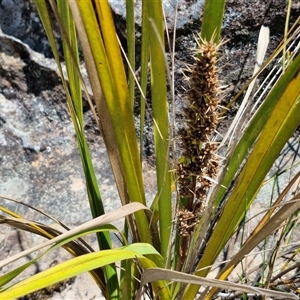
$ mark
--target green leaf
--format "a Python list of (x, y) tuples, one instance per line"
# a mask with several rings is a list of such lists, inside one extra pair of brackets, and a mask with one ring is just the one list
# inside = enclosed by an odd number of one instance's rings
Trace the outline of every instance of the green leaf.
[(169, 162), (169, 128), (168, 111), (167, 94), (166, 66), (164, 46), (164, 31), (162, 1), (147, 1), (148, 8), (149, 32), (150, 65), (151, 73), (151, 93), (154, 124), (154, 140), (157, 176), (158, 202), (159, 222), (160, 232), (161, 252), (163, 257), (167, 258), (167, 264), (169, 264), (168, 259), (168, 252), (171, 234), (172, 222), (171, 184), (171, 178)]
[(62, 263), (28, 278), (16, 284), (0, 293), (0, 299), (14, 299), (20, 297), (51, 285), (82, 273), (117, 262), (121, 260), (138, 258), (146, 264), (148, 259), (143, 256), (146, 255), (160, 255), (151, 245), (140, 243), (138, 244), (133, 244), (129, 246), (113, 250), (104, 250), (97, 252), (83, 255), (72, 259)]
[(145, 113), (146, 101), (145, 97), (147, 88), (147, 82), (149, 55), (149, 26), (148, 11), (148, 7), (147, 3), (143, 0), (142, 7), (142, 21), (141, 52), (141, 66), (140, 85), (141, 89), (140, 104), (140, 129), (139, 127), (140, 135), (140, 161), (142, 162), (143, 151), (144, 137)]
[(68, 5), (68, 2), (64, 0), (58, 0), (57, 3), (58, 11), (61, 22), (61, 29), (63, 33), (62, 46), (63, 44), (64, 58), (66, 63), (69, 85), (72, 103), (74, 107), (75, 114), (77, 118), (81, 128), (83, 128), (83, 118), (82, 97), (80, 81), (79, 70), (79, 57), (77, 35), (76, 36), (75, 24)]
[(217, 45), (219, 43), (222, 26), (225, 9), (225, 6), (226, 0), (220, 0), (216, 1), (206, 0), (204, 8), (202, 25), (201, 30), (201, 38), (204, 40), (209, 41), (213, 40)]
[[(127, 47), (128, 57), (129, 63), (133, 71), (135, 71), (135, 57), (136, 59), (135, 52), (135, 28), (134, 7), (134, 1), (132, 0), (126, 0), (126, 18), (127, 40)], [(130, 98), (130, 102), (133, 109), (134, 104), (135, 88), (135, 80), (134, 75), (129, 69), (128, 74), (129, 92)]]

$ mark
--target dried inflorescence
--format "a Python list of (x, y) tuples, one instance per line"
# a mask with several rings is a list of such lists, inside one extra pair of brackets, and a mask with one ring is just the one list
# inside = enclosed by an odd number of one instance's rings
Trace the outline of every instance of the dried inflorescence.
[(218, 73), (216, 65), (217, 61), (217, 45), (212, 42), (208, 42), (202, 41), (197, 52), (198, 56), (193, 67), (188, 68), (188, 73), (189, 89), (187, 92), (187, 103), (183, 110), (184, 124), (186, 125), (178, 131), (181, 143), (182, 157), (177, 167), (177, 177), (179, 188), (179, 194), (181, 201), (181, 206), (177, 214), (177, 226), (179, 234), (183, 236), (189, 235), (193, 230), (203, 212), (205, 204), (205, 197), (211, 185), (211, 178), (216, 177), (218, 166), (218, 160), (215, 154), (217, 146), (210, 139), (216, 128), (218, 121), (219, 88)]

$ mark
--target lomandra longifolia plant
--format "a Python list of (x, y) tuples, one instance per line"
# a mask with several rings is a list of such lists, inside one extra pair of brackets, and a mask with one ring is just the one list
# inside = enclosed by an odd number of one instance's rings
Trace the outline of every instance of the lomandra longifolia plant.
[[(269, 285), (255, 282), (253, 286), (231, 282), (228, 276), (237, 265), (262, 241), (273, 233), (293, 213), (300, 208), (299, 195), (272, 215), (268, 214), (258, 228), (227, 263), (219, 275), (212, 275), (211, 269), (244, 218), (272, 165), (300, 122), (299, 106), (300, 84), (300, 55), (297, 51), (284, 72), (254, 113), (251, 121), (241, 133), (221, 166), (216, 153), (218, 145), (214, 139), (219, 113), (220, 91), (218, 77), (217, 58), (226, 0), (204, 1), (201, 31), (194, 65), (187, 68), (188, 87), (183, 112), (183, 122), (177, 133), (182, 157), (175, 164), (177, 177), (173, 180), (170, 157), (178, 154), (170, 152), (169, 146), (172, 139), (168, 103), (169, 96), (165, 50), (167, 31), (164, 20), (163, 0), (141, 0), (141, 33), (137, 39), (135, 0), (126, 0), (126, 22), (127, 46), (122, 54), (109, 0), (34, 0), (44, 26), (56, 60), (66, 94), (66, 99), (75, 130), (86, 180), (87, 194), (93, 219), (70, 230), (61, 232), (42, 224), (27, 220), (4, 208), (11, 217), (0, 216), (0, 222), (47, 237), (49, 241), (0, 261), (0, 270), (21, 258), (45, 248), (43, 254), (58, 247), (64, 246), (74, 257), (46, 270), (15, 283), (10, 282), (30, 265), (35, 264), (39, 256), (24, 265), (20, 264), (0, 277), (0, 299), (15, 299), (84, 272), (90, 272), (105, 299), (195, 299), (201, 292), (201, 299), (212, 300), (218, 290), (239, 291), (276, 298), (299, 299), (289, 287), (289, 293), (272, 290)], [(82, 104), (82, 90), (87, 98), (105, 142), (120, 200), (111, 212), (107, 212), (100, 191), (101, 182), (97, 178), (85, 133), (84, 114)], [(155, 197), (151, 198), (145, 192), (142, 157), (145, 110), (150, 108), (153, 119), (153, 140), (156, 172)], [(65, 77), (53, 30), (53, 14), (61, 31), (64, 59), (69, 79)], [(93, 96), (92, 100), (80, 70), (78, 36)], [(136, 125), (133, 104), (137, 99), (135, 91), (138, 84), (143, 95), (140, 101), (141, 122), (138, 129)], [(77, 238), (87, 234), (95, 234), (99, 249), (93, 249)], [(110, 224), (120, 219), (124, 220), (124, 231), (119, 230)], [(135, 60), (140, 61), (140, 81), (135, 78)], [(110, 233), (117, 233), (122, 245), (113, 244)], [(173, 199), (174, 190), (178, 191), (175, 210)], [(141, 141), (139, 146), (135, 131), (140, 130)], [(172, 54), (175, 54), (175, 25)], [(141, 48), (136, 47), (136, 40), (141, 40)], [(271, 61), (282, 51), (278, 48)], [(129, 66), (123, 62), (126, 56)], [(176, 92), (170, 87), (172, 96)], [(290, 35), (287, 40), (296, 39)]]
[(212, 41), (202, 41), (198, 46), (196, 53), (195, 64), (187, 68), (186, 77), (189, 84), (189, 88), (187, 92), (186, 103), (183, 109), (183, 127), (179, 129), (180, 144), (182, 152), (182, 156), (177, 166), (177, 179), (179, 190), (180, 203), (177, 213), (177, 230), (180, 240), (180, 257), (177, 269), (181, 269), (189, 247), (189, 238), (203, 213), (205, 210), (205, 198), (218, 169), (218, 158), (215, 152), (217, 148), (217, 144), (211, 139), (214, 133), (218, 122), (218, 109), (220, 98), (220, 94), (217, 65), (216, 67), (218, 46)]

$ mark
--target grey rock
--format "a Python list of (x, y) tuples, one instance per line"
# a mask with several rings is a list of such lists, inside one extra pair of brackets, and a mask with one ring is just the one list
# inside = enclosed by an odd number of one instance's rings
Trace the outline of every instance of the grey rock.
[[(19, 39), (28, 45), (34, 50), (38, 52), (43, 53), (48, 57), (52, 57), (51, 47), (47, 40), (46, 35), (34, 4), (33, 0), (24, 1), (22, 0), (0, 0), (0, 27), (4, 33), (15, 37)], [(56, 40), (59, 42), (59, 39)]]
[[(164, 0), (163, 3), (164, 12), (167, 23), (168, 29), (173, 29), (175, 24), (175, 17), (176, 19), (176, 28), (181, 28), (193, 20), (199, 19), (201, 13), (202, 13), (204, 1), (202, 0), (177, 0), (179, 1), (171, 0)], [(118, 1), (112, 0), (108, 0), (111, 6), (115, 13), (119, 15), (123, 18), (126, 19), (125, 1), (123, 0)], [(140, 26), (141, 22), (142, 0), (137, 0), (139, 1), (135, 1), (135, 6), (134, 10), (136, 22)]]

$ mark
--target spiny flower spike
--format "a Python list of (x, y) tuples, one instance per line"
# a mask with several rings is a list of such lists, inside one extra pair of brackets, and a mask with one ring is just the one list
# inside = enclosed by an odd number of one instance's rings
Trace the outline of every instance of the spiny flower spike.
[(187, 103), (183, 109), (183, 122), (185, 125), (178, 131), (180, 138), (180, 144), (182, 155), (177, 166), (177, 180), (179, 188), (180, 206), (177, 216), (177, 230), (180, 236), (188, 236), (192, 233), (202, 214), (205, 208), (205, 198), (214, 178), (217, 174), (219, 158), (215, 153), (218, 145), (210, 140), (215, 132), (218, 121), (219, 97), (220, 93), (217, 64), (217, 51), (219, 46), (212, 42), (200, 40), (198, 43), (198, 48), (195, 52), (197, 57), (193, 66), (188, 66), (185, 74), (188, 78), (188, 82), (189, 88), (186, 94), (186, 99)]

